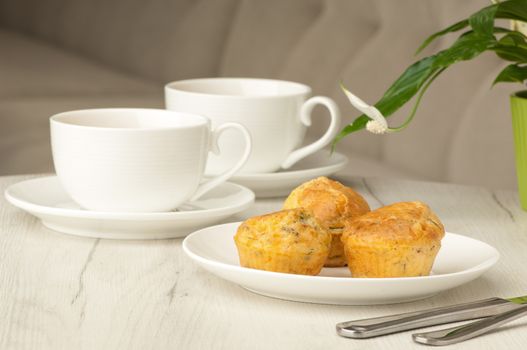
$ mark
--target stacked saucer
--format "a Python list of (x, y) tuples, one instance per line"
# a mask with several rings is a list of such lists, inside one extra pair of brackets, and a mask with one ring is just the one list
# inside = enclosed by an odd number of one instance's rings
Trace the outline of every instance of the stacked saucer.
[[(244, 165), (248, 158), (251, 148), (250, 136), (242, 125), (231, 123), (211, 129), (209, 120), (203, 116), (157, 109), (110, 108), (72, 111), (58, 114), (50, 118), (52, 153), (57, 176), (27, 180), (9, 187), (5, 193), (6, 198), (14, 205), (38, 217), (46, 227), (63, 233), (100, 238), (127, 239), (150, 239), (182, 237), (194, 230), (216, 223), (233, 214), (248, 208), (254, 201), (254, 194), (247, 187), (225, 182)], [(205, 179), (204, 172), (207, 156), (217, 138), (223, 131), (229, 129), (239, 133), (245, 141), (241, 155), (230, 168), (215, 176)]]
[[(311, 97), (311, 87), (300, 83), (266, 79), (238, 78), (211, 78), (186, 80), (169, 83), (165, 88), (166, 109), (112, 108), (71, 111), (58, 114), (50, 118), (53, 159), (57, 176), (24, 181), (7, 188), (5, 195), (12, 204), (40, 218), (45, 226), (60, 232), (82, 236), (119, 239), (149, 239), (182, 237), (195, 230), (218, 222), (249, 207), (254, 201), (253, 189), (259, 197), (285, 196), (296, 186), (315, 177), (335, 173), (347, 164), (345, 155), (324, 150), (336, 136), (340, 127), (340, 114), (336, 103), (328, 97), (319, 96)], [(327, 129), (318, 140), (302, 146), (307, 129), (311, 124), (311, 112), (319, 104), (329, 111), (330, 122)]]
[(4, 195), (8, 201), (15, 206), (39, 218), (44, 226), (56, 231), (73, 235), (97, 238), (122, 239), (159, 239), (183, 237), (195, 230), (218, 223), (230, 216), (248, 208), (254, 203), (254, 194), (248, 189), (242, 186), (227, 182), (212, 190), (194, 202), (187, 202), (174, 211), (166, 212), (106, 212), (86, 210), (73, 201), (64, 189), (57, 176), (48, 176), (19, 182), (7, 188)]
[(336, 152), (332, 154), (328, 151), (323, 150), (309, 156), (301, 160), (289, 169), (284, 169), (276, 172), (266, 173), (237, 173), (229, 180), (249, 188), (255, 193), (257, 198), (281, 197), (286, 196), (296, 187), (300, 184), (320, 176), (328, 176), (341, 170), (348, 164), (348, 159), (345, 155)]
[[(179, 112), (203, 115), (210, 119), (213, 128), (226, 123), (238, 123), (246, 127), (252, 137), (252, 150), (247, 162), (230, 180), (253, 190), (258, 198), (285, 196), (294, 188), (304, 182), (318, 176), (330, 175), (342, 169), (347, 164), (347, 158), (341, 154), (332, 154), (324, 149), (333, 141), (340, 128), (340, 113), (337, 105), (332, 99), (322, 96), (310, 97), (312, 91), (309, 86), (295, 82), (265, 79), (241, 78), (199, 78), (172, 82), (165, 86), (165, 100), (167, 109)], [(233, 166), (241, 156), (245, 141), (239, 133), (227, 132), (218, 141), (220, 154), (210, 154), (207, 162), (205, 174), (208, 176), (220, 174)], [(312, 110), (319, 105), (325, 107), (328, 111), (329, 123), (326, 130), (319, 139), (306, 145), (304, 141), (307, 129), (311, 126)]]

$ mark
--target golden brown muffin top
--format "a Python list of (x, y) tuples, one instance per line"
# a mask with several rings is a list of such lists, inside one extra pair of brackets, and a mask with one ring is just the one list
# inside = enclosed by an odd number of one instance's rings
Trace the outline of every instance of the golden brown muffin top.
[(323, 249), (328, 250), (331, 240), (331, 236), (324, 227), (320, 225), (311, 212), (303, 208), (295, 208), (297, 209), (286, 210), (250, 218), (243, 222), (238, 229), (234, 239), (236, 242), (255, 249), (256, 250), (269, 250), (286, 254), (293, 251), (308, 254), (314, 250)]
[(415, 244), (426, 243), (432, 241), (440, 241), (443, 237), (445, 232), (444, 227), (440, 220), (431, 210), (428, 205), (418, 201), (412, 202), (400, 202), (385, 206), (365, 214), (353, 220), (348, 220), (345, 225), (344, 231), (342, 237), (342, 241), (345, 245), (348, 239), (352, 239), (356, 242), (361, 242), (365, 244)]
[(283, 208), (288, 209), (302, 207), (309, 209), (322, 224), (329, 228), (342, 228), (344, 225), (343, 219), (356, 217), (364, 214), (370, 211), (369, 205), (363, 197), (352, 189), (326, 177), (320, 177), (309, 181), (301, 185), (292, 191), (285, 202)]

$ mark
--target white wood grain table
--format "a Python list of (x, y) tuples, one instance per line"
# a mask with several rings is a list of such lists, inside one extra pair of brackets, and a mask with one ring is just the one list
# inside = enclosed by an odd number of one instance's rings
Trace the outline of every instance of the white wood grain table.
[[(486, 189), (453, 185), (410, 181), (352, 178), (340, 179), (360, 191), (374, 208), (384, 204), (405, 200), (421, 200), (429, 204), (438, 214), (449, 231), (480, 239), (496, 247), (503, 254), (497, 266), (478, 280), (423, 301), (386, 306), (329, 306), (286, 301), (259, 296), (201, 270), (182, 253), (181, 239), (149, 241), (119, 241), (80, 238), (57, 233), (43, 227), (38, 220), (0, 199), (0, 349), (318, 349), (409, 349), (426, 347), (412, 342), (409, 332), (366, 340), (344, 339), (335, 334), (335, 324), (340, 321), (385, 315), (497, 296), (506, 297), (527, 294), (527, 214), (519, 208), (516, 194), (510, 191), (491, 191)], [(527, 318), (518, 320), (493, 333), (453, 346), (457, 349), (527, 349)], [(282, 199), (259, 200), (255, 206), (230, 221), (279, 209)], [(29, 176), (0, 177), (2, 192), (5, 187)]]

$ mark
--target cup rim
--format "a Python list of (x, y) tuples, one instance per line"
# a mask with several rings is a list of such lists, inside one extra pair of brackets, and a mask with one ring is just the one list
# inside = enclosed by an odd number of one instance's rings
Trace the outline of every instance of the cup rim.
[[(308, 95), (312, 93), (312, 89), (307, 85), (297, 82), (284, 80), (246, 77), (210, 77), (208, 78), (200, 78), (179, 80), (170, 82), (165, 85), (165, 92), (174, 92), (196, 96), (212, 98), (233, 99), (244, 100), (255, 99), (253, 100), (267, 99), (288, 98), (292, 97)], [(258, 94), (252, 95), (243, 95), (227, 94), (192, 91), (180, 88), (178, 85), (193, 83), (213, 82), (218, 83), (224, 81), (244, 81), (253, 82), (283, 84), (283, 85), (287, 84), (300, 90), (296, 92), (290, 92), (273, 95)]]
[[(94, 108), (92, 109), (88, 108), (61, 112), (53, 115), (49, 119), (51, 124), (56, 124), (68, 127), (75, 128), (89, 129), (94, 130), (112, 132), (127, 132), (150, 131), (175, 130), (198, 128), (205, 126), (210, 126), (210, 121), (207, 117), (200, 115), (191, 113), (171, 111), (171, 110), (152, 108)], [(130, 111), (139, 112), (156, 113), (156, 114), (191, 117), (196, 120), (196, 123), (186, 125), (151, 127), (134, 127), (130, 128), (122, 127), (114, 127), (76, 124), (65, 120), (71, 116), (81, 113), (91, 112), (96, 113), (107, 112), (128, 112)]]

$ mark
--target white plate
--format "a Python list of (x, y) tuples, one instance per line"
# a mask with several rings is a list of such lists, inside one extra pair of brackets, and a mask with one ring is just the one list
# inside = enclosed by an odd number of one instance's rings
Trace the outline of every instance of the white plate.
[(250, 174), (238, 173), (229, 180), (252, 189), (258, 198), (285, 196), (289, 194), (291, 190), (304, 182), (320, 176), (327, 176), (335, 173), (344, 168), (348, 162), (348, 158), (344, 155), (336, 152), (331, 154), (327, 150), (316, 153), (300, 161), (289, 169), (271, 173)]
[(6, 199), (15, 206), (24, 210), (41, 219), (43, 225), (51, 229), (64, 233), (95, 238), (126, 239), (153, 239), (182, 237), (197, 229), (217, 223), (230, 216), (246, 209), (255, 202), (253, 192), (242, 186), (226, 182), (194, 202), (185, 204), (180, 211), (151, 213), (122, 213), (89, 211), (80, 208), (66, 193), (56, 175), (28, 180), (9, 186), (5, 192)]
[(183, 242), (183, 249), (188, 256), (202, 267), (222, 278), (240, 285), (245, 288), (259, 294), (288, 300), (328, 304), (355, 305), (389, 304), (416, 300), (428, 297), (445, 290), (459, 286), (477, 278), (497, 262), (499, 254), (495, 248), (483, 242), (457, 234), (447, 233), (442, 241), (442, 247), (435, 261), (431, 276), (398, 278), (351, 278), (348, 268), (324, 268), (318, 277), (271, 272), (242, 267), (239, 264), (238, 256), (233, 237), (240, 223), (231, 223), (206, 228), (191, 234)]

